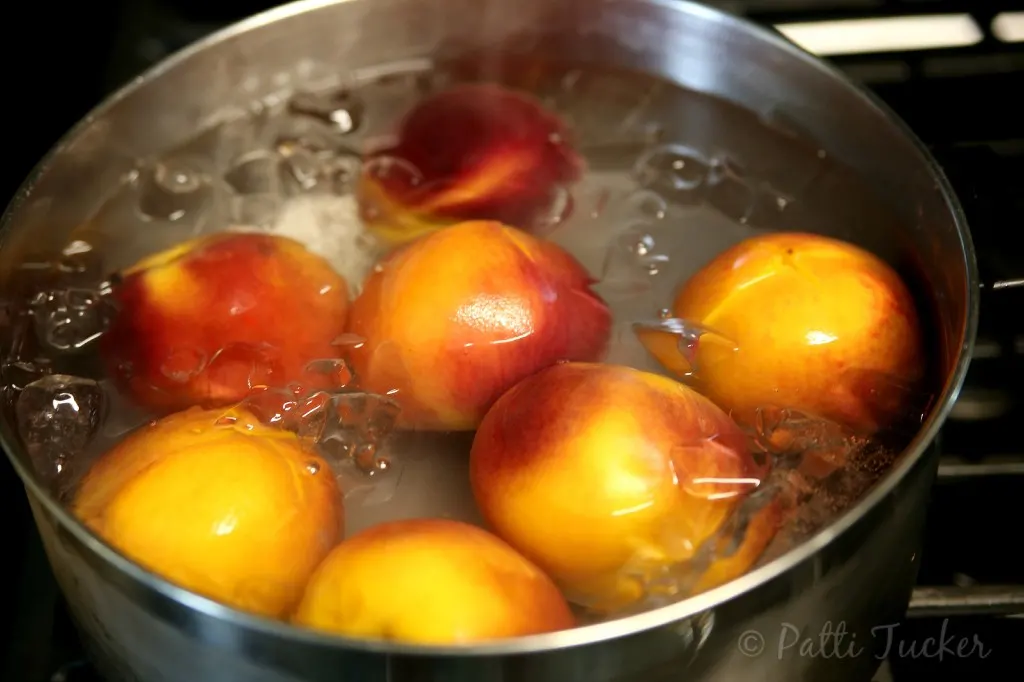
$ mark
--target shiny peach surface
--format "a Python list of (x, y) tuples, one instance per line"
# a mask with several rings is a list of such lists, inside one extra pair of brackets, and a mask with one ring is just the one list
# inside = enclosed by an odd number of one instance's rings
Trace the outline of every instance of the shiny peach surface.
[(574, 619), (562, 595), (547, 576), (499, 539), (480, 529), (461, 522), (438, 519), (416, 519), (376, 525), (350, 538), (333, 550), (314, 574), (293, 620), (298, 624), (347, 636), (388, 639), (421, 644), (465, 644), (484, 640), (542, 633), (572, 627)]
[(657, 332), (641, 332), (641, 340), (666, 367), (681, 376), (690, 375), (700, 390), (743, 423), (753, 423), (759, 407), (781, 407), (832, 420), (864, 433), (873, 433), (899, 417), (922, 374), (924, 360), (918, 318), (910, 293), (897, 274), (879, 258), (851, 244), (812, 234), (779, 233), (753, 237), (723, 252), (684, 284), (673, 305), (673, 315), (711, 331), (700, 337), (690, 358), (678, 350), (674, 339)]
[(325, 261), (289, 238), (258, 234), (219, 234), (191, 241), (146, 259), (127, 271), (113, 293), (119, 312), (102, 340), (102, 351), (113, 375), (139, 404), (156, 410), (173, 411), (196, 405), (209, 407), (227, 405), (243, 399), (254, 386), (300, 384), (321, 388), (345, 379), (306, 369), (312, 361), (338, 357), (339, 350), (331, 344), (344, 330), (348, 306), (348, 285)]
[(84, 477), (71, 507), (85, 525), (123, 554), (175, 584), (237, 608), (269, 617), (285, 617), (298, 601), (310, 574), (340, 539), (343, 525), (341, 498), (328, 464), (311, 452), (291, 433), (260, 425), (253, 415), (239, 409), (205, 411), (195, 408), (169, 416), (136, 431), (96, 461)]
[(400, 428), (430, 430), (473, 430), (492, 403), (508, 388), (536, 371), (562, 360), (596, 360), (604, 356), (612, 320), (607, 306), (590, 290), (591, 278), (578, 262), (556, 245), (494, 222), (470, 222), (444, 229), (407, 245), (380, 263), (351, 307), (349, 331), (363, 342), (352, 350), (350, 358), (359, 385), (366, 391), (389, 395), (401, 405)]
[(493, 220), (528, 229), (553, 208), (560, 190), (580, 177), (583, 163), (569, 145), (563, 123), (531, 96), (487, 83), (451, 87), (419, 102), (400, 123), (396, 143), (367, 157), (358, 192), (363, 216), (372, 230), (393, 243), (403, 242), (444, 226), (467, 220)]
[[(745, 436), (724, 412), (698, 393), (673, 380), (621, 366), (566, 362), (534, 374), (503, 395), (486, 415), (473, 441), (470, 466), (472, 488), (481, 512), (498, 534), (551, 575), (572, 599), (599, 610), (612, 610), (644, 597), (647, 580), (662, 570), (692, 560), (701, 544), (713, 538), (739, 501), (755, 490), (764, 472), (751, 457)], [(759, 526), (762, 536), (747, 539), (754, 544), (730, 566), (717, 569), (730, 578), (754, 561), (775, 528), (767, 522)], [(710, 584), (722, 578), (711, 575)]]

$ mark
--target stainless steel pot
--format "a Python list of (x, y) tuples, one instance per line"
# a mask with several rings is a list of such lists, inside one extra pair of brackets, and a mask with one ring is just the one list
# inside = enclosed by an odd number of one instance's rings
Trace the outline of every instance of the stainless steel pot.
[[(957, 202), (940, 170), (918, 141), (890, 112), (824, 65), (770, 32), (696, 4), (663, 0), (521, 0), (514, 2), (463, 0), (307, 0), (276, 9), (226, 29), (167, 60), (108, 99), (71, 132), (36, 169), (4, 216), (1, 257), (5, 282), (27, 250), (64, 243), (70, 229), (88, 216), (103, 188), (138, 159), (181, 142), (224, 106), (245, 104), (278, 88), (277, 74), (290, 73), (299, 59), (349, 68), (433, 55), (442, 50), (501, 44), (514, 37), (543, 33), (562, 55), (644, 70), (697, 90), (719, 95), (788, 125), (849, 166), (900, 218), (899, 224), (842, 221), (818, 228), (860, 243), (893, 261), (915, 263), (935, 311), (941, 392), (919, 433), (888, 475), (855, 506), (807, 542), (736, 581), (683, 602), (629, 618), (565, 632), (467, 648), (428, 648), (332, 638), (240, 613), (170, 585), (113, 552), (84, 529), (33, 479), (10, 419), (3, 422), (3, 444), (24, 483), (52, 567), (101, 669), (111, 680), (252, 682), (421, 681), (623, 682), (635, 680), (866, 680), (878, 666), (892, 625), (903, 615), (914, 580), (926, 505), (938, 462), (931, 445), (961, 386), (975, 335), (979, 286), (971, 240)], [(796, 633), (817, 640), (830, 623), (848, 632), (842, 644), (824, 642), (809, 649), (792, 646)]]

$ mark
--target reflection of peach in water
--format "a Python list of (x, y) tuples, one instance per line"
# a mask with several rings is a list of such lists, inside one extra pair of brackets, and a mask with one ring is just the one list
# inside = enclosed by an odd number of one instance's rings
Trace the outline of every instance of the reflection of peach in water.
[(752, 237), (720, 254), (685, 283), (671, 309), (675, 317), (716, 332), (699, 338), (689, 358), (678, 351), (674, 335), (640, 328), (640, 340), (665, 367), (682, 376), (692, 372), (699, 389), (742, 423), (753, 424), (757, 409), (772, 406), (791, 408), (846, 425), (868, 435), (889, 425), (907, 409), (906, 403), (923, 373), (924, 358), (917, 314), (912, 298), (897, 274), (877, 257), (853, 245), (817, 235), (780, 233)]
[[(601, 611), (628, 605), (646, 596), (646, 579), (671, 566), (694, 559), (702, 545), (713, 538), (740, 502), (756, 489), (766, 472), (749, 453), (746, 437), (727, 415), (702, 396), (675, 381), (622, 366), (562, 363), (529, 377), (501, 397), (486, 416), (474, 439), (470, 462), (473, 491), (483, 515), (501, 537), (542, 566), (575, 600)], [(743, 540), (743, 546), (724, 563), (713, 563), (705, 575), (689, 576), (705, 588), (736, 576), (748, 568), (770, 539), (775, 527), (775, 516), (761, 515)]]
[(564, 187), (580, 178), (583, 162), (570, 147), (563, 123), (530, 96), (493, 85), (456, 85), (419, 102), (400, 124), (395, 145), (371, 154), (366, 160), (358, 191), (363, 217), (374, 232), (392, 242), (403, 242), (443, 226), (467, 220), (493, 220), (528, 230), (560, 200), (564, 200)]
[(533, 372), (562, 360), (599, 360), (605, 351), (610, 332), (611, 315), (606, 305), (590, 290), (591, 278), (579, 263), (558, 246), (496, 223), (472, 222), (447, 228), (407, 245), (384, 260), (365, 283), (362, 293), (352, 304), (349, 331), (364, 340), (348, 354), (361, 389), (391, 397), (401, 405), (398, 427), (425, 430), (470, 430), (476, 427), (486, 410), (507, 389)]
[(133, 433), (98, 460), (85, 475), (72, 504), (73, 512), (92, 530), (122, 553), (172, 582), (242, 610), (273, 617), (284, 617), (299, 599), (310, 574), (340, 538), (343, 520), (340, 494), (330, 467), (289, 432), (261, 425), (255, 416), (241, 409), (203, 411), (195, 408), (169, 416)]

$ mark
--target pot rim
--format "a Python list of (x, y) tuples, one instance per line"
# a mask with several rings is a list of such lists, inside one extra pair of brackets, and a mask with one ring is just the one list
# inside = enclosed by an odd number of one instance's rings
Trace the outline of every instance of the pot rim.
[[(414, 645), (334, 635), (243, 612), (176, 586), (128, 559), (95, 536), (35, 480), (31, 472), (12, 453), (19, 441), (4, 423), (0, 428), (0, 443), (31, 498), (39, 501), (44, 509), (86, 549), (134, 583), (184, 607), (236, 627), (306, 645), (397, 655), (462, 656), (498, 656), (537, 653), (603, 642), (674, 623), (716, 607), (773, 580), (820, 552), (886, 498), (918, 463), (938, 434), (963, 386), (977, 334), (981, 286), (973, 242), (962, 207), (941, 167), (906, 123), (874, 95), (845, 77), (841, 72), (780, 35), (739, 16), (689, 0), (613, 0), (659, 5), (665, 9), (690, 14), (706, 22), (725, 24), (807, 64), (843, 84), (861, 98), (865, 105), (885, 115), (915, 146), (953, 218), (964, 259), (967, 310), (957, 360), (932, 413), (891, 469), (867, 494), (812, 537), (776, 559), (721, 586), (673, 604), (615, 620), (556, 632), (456, 646)], [(89, 123), (146, 83), (156, 79), (190, 57), (232, 37), (287, 18), (328, 6), (368, 0), (297, 0), (254, 15), (219, 30), (174, 53), (107, 97), (64, 135), (36, 165), (13, 197), (0, 220), (0, 235), (10, 227), (11, 216), (55, 158)]]

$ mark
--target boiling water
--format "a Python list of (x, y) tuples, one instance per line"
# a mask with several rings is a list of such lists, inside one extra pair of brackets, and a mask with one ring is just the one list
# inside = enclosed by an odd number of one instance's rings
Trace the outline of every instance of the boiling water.
[[(220, 230), (256, 230), (295, 237), (328, 260), (357, 288), (382, 251), (363, 230), (352, 192), (364, 149), (385, 142), (399, 117), (427, 92), (480, 76), (464, 63), (443, 66), (413, 62), (346, 77), (344, 83), (330, 75), (300, 92), (259, 102), (244, 116), (223, 122), (157, 159), (143, 159), (95, 214), (76, 230), (57, 261), (24, 264), (19, 288), (26, 296), (9, 307), (6, 321), (13, 332), (3, 367), (7, 398), (35, 471), (60, 496), (71, 490), (93, 457), (151, 418), (119, 395), (100, 369), (95, 346), (113, 312), (107, 300), (112, 273), (151, 253), (196, 236)], [(853, 234), (874, 201), (824, 149), (794, 133), (781, 116), (760, 117), (729, 104), (634, 73), (598, 72), (577, 66), (531, 63), (529, 68), (511, 68), (508, 62), (487, 76), (532, 92), (566, 121), (589, 170), (580, 183), (566, 190), (539, 229), (574, 254), (600, 282), (595, 287), (614, 312), (615, 330), (607, 361), (663, 373), (637, 340), (632, 324), (663, 318), (679, 284), (723, 249), (763, 229), (820, 231), (827, 220), (830, 234)], [(362, 426), (388, 416), (387, 400), (359, 394), (338, 397), (358, 404), (336, 430), (350, 440), (332, 459), (346, 496), (347, 534), (385, 520), (436, 515), (480, 523), (468, 485), (467, 454), (472, 434), (385, 435)], [(766, 450), (773, 430), (784, 425), (802, 435), (786, 452), (774, 452), (776, 464), (762, 494), (784, 496), (794, 513), (765, 556), (773, 557), (816, 530), (860, 496), (890, 464), (910, 431), (893, 435), (892, 442), (866, 442), (824, 422), (778, 411), (766, 413), (752, 440)], [(891, 219), (879, 209), (876, 220)]]

